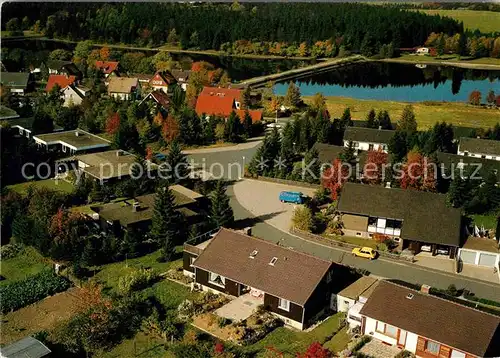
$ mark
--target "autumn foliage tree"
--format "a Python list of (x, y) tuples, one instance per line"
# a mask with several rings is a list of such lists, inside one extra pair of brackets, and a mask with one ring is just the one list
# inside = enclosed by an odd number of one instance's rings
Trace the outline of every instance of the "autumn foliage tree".
[(404, 189), (413, 189), (423, 191), (436, 191), (437, 181), (437, 168), (430, 158), (424, 156), (416, 150), (413, 150), (408, 153), (406, 162), (403, 166), (400, 178), (400, 186)]
[(385, 171), (384, 166), (388, 161), (388, 154), (380, 149), (376, 151), (368, 151), (367, 155), (367, 159), (365, 164), (364, 169), (363, 181), (370, 184), (380, 184), (384, 178)]
[(119, 114), (116, 112), (109, 116), (106, 122), (106, 133), (113, 135), (119, 130), (120, 124), (120, 119)]
[(62, 259), (72, 259), (80, 255), (82, 249), (84, 237), (88, 232), (88, 227), (89, 219), (84, 215), (80, 213), (72, 212), (60, 208), (50, 221), (49, 232), (53, 240), (52, 250), (52, 254), (55, 258)]
[(297, 353), (297, 358), (328, 358), (332, 357), (332, 352), (326, 348), (325, 348), (318, 342), (313, 342), (307, 349), (304, 353)]
[(469, 95), (469, 103), (473, 105), (480, 105), (482, 96), (480, 91), (476, 90), (473, 90)]
[(348, 166), (343, 164), (341, 160), (337, 158), (333, 162), (330, 166), (326, 168), (322, 174), (321, 183), (323, 187), (330, 190), (332, 199), (337, 200), (342, 185), (346, 182), (350, 175), (350, 171)]

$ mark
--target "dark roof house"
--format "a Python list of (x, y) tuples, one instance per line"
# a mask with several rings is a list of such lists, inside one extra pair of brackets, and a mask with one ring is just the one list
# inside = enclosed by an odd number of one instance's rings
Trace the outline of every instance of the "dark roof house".
[[(459, 141), (458, 153), (462, 155), (472, 154), (490, 156), (496, 157), (500, 157), (500, 141), (483, 139), (475, 138), (462, 137)], [(466, 153), (468, 154), (461, 154)]]
[(362, 142), (369, 143), (379, 143), (388, 144), (396, 131), (391, 130), (377, 129), (358, 127), (352, 127), (350, 126), (346, 128), (344, 135), (344, 141)]
[(46, 62), (46, 65), (49, 70), (49, 74), (63, 74), (65, 75), (74, 76), (78, 78), (81, 78), (82, 74), (81, 72), (75, 64), (70, 61), (56, 60), (50, 60)]
[(469, 170), (475, 171), (480, 165), (479, 172), (474, 175), (481, 175), (484, 179), (488, 174), (492, 172), (497, 176), (497, 179), (500, 183), (500, 161), (495, 160), (455, 154), (440, 152), (436, 152), (437, 160), (440, 165), (440, 169), (442, 170), (442, 174), (449, 176), (454, 172), (454, 174), (459, 174), (462, 170), (466, 176)]
[(20, 89), (25, 90), (28, 86), (29, 79), (30, 75), (29, 73), (17, 72), (1, 72), (0, 75), (1, 84), (9, 88), (16, 89)]

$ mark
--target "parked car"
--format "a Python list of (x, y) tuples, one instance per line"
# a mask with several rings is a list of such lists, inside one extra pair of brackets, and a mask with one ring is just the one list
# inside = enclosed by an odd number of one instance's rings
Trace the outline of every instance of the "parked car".
[(352, 254), (355, 256), (365, 258), (372, 260), (376, 258), (377, 254), (377, 251), (369, 247), (363, 247), (361, 248), (355, 248), (352, 250)]
[(279, 200), (284, 203), (286, 202), (291, 203), (301, 204), (303, 203), (305, 198), (303, 194), (301, 192), (283, 191), (282, 191), (279, 196)]

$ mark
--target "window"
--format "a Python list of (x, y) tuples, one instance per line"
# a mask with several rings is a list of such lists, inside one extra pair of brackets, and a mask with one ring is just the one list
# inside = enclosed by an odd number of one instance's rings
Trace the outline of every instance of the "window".
[(375, 226), (377, 223), (377, 217), (369, 217), (368, 221), (368, 225), (371, 226)]
[(440, 344), (436, 342), (432, 341), (428, 340), (430, 341), (427, 341), (425, 351), (432, 354), (437, 355), (439, 354), (440, 348)]
[(252, 259), (254, 259), (258, 253), (258, 250), (254, 250), (254, 252), (253, 250), (249, 257)]
[(379, 321), (377, 321), (376, 326), (376, 331), (380, 333), (385, 333), (385, 323), (383, 323)]
[(451, 354), (451, 358), (466, 358), (466, 354), (462, 352), (454, 350), (452, 350)]
[(278, 308), (283, 309), (281, 310), (289, 311), (290, 309), (290, 301), (283, 299), (279, 298), (278, 303)]
[(385, 335), (390, 336), (395, 338), (397, 337), (398, 329), (397, 327), (388, 324), (382, 323), (384, 322), (377, 321), (376, 327), (376, 331)]
[(361, 237), (362, 233), (361, 235), (361, 232), (357, 232), (356, 235), (356, 236)]
[(484, 159), (487, 157), (485, 155), (481, 155), (481, 158)]
[(353, 145), (354, 143), (354, 148), (358, 148), (359, 146), (359, 142), (354, 142)]
[(274, 266), (278, 259), (277, 257), (273, 257), (269, 263), (269, 265)]
[(209, 283), (222, 287), (225, 287), (225, 278), (222, 276), (215, 273), (210, 272), (209, 281)]
[(373, 144), (369, 144), (369, 149), (367, 150), (372, 151), (374, 150), (374, 145)]
[(190, 259), (190, 261), (189, 266), (192, 267), (194, 262), (196, 258), (191, 256)]
[(387, 145), (383, 145), (383, 147), (382, 145), (383, 151), (387, 151), (388, 148)]

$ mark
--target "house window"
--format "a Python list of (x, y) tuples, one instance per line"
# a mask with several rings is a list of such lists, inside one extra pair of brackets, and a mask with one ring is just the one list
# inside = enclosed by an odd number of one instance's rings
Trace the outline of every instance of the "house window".
[(222, 276), (218, 274), (210, 272), (209, 279), (209, 283), (210, 283), (217, 286), (225, 288), (225, 277)]
[(482, 160), (483, 159), (486, 159), (486, 155), (481, 155)]
[(290, 301), (288, 300), (283, 299), (279, 298), (278, 301), (278, 308), (279, 308), (286, 311), (290, 311)]
[(398, 328), (388, 324), (382, 323), (384, 322), (377, 321), (376, 327), (376, 331), (382, 334), (392, 337), (397, 338)]
[(369, 149), (367, 150), (372, 151), (374, 150), (374, 145), (373, 144), (369, 144)]
[(451, 357), (454, 358), (466, 358), (466, 354), (462, 352), (458, 351), (457, 351), (453, 349), (451, 353)]
[(249, 258), (254, 259), (258, 253), (258, 250), (254, 250), (254, 252), (253, 250), (249, 256)]
[(369, 217), (368, 221), (368, 225), (371, 226), (375, 226), (377, 223), (377, 217)]
[(438, 355), (440, 350), (440, 344), (436, 342), (432, 341), (428, 340), (430, 341), (427, 341), (425, 351), (429, 353), (434, 355)]
[(376, 326), (376, 331), (383, 334), (385, 333), (385, 323), (384, 323), (377, 321)]
[(196, 258), (191, 256), (190, 259), (190, 261), (189, 266), (192, 267), (193, 267), (193, 264)]
[(358, 148), (359, 146), (359, 142), (354, 142), (353, 145), (354, 143), (354, 148)]
[(382, 147), (383, 151), (387, 151), (388, 148), (387, 145), (383, 145)]
[(357, 231), (356, 236), (361, 237), (362, 234), (359, 232), (358, 233)]

